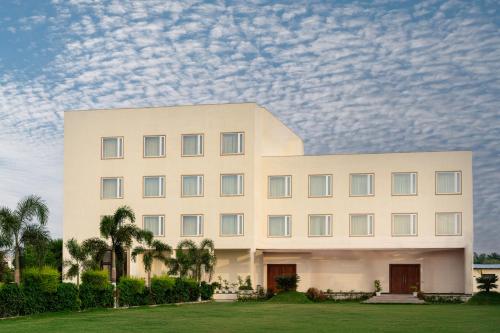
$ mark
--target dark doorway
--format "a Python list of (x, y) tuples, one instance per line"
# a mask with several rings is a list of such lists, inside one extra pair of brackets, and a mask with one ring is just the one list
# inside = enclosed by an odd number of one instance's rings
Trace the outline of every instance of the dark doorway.
[(420, 264), (390, 264), (390, 293), (405, 294), (413, 292), (412, 287), (413, 286), (417, 287), (417, 291), (420, 291)]
[(271, 290), (276, 291), (276, 284), (275, 277), (282, 275), (292, 275), (296, 274), (296, 264), (268, 264), (267, 267), (267, 288)]

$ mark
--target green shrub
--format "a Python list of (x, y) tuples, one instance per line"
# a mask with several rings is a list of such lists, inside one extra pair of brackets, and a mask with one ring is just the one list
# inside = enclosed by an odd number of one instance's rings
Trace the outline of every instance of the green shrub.
[(491, 289), (495, 289), (499, 286), (495, 283), (498, 281), (498, 276), (494, 274), (485, 274), (475, 279), (478, 284), (477, 288), (481, 290), (486, 292), (490, 292)]
[(82, 284), (86, 284), (93, 287), (99, 289), (99, 288), (106, 289), (109, 284), (108, 276), (108, 272), (105, 270), (87, 270), (82, 273)]
[(152, 302), (156, 304), (160, 304), (173, 303), (174, 299), (173, 290), (174, 292), (175, 279), (171, 277), (167, 276), (156, 276), (151, 279), (151, 285), (150, 290), (151, 294)]
[(174, 295), (173, 300), (175, 302), (183, 302), (194, 301), (198, 300), (199, 296), (200, 296), (200, 292), (198, 284), (195, 280), (191, 279), (181, 278), (175, 278), (174, 290), (173, 295)]
[(295, 291), (282, 291), (284, 292), (280, 292), (271, 298), (268, 302), (272, 303), (293, 304), (303, 304), (312, 303), (312, 301), (307, 298), (307, 296), (303, 293)]
[(286, 275), (276, 276), (275, 279), (278, 289), (282, 291), (293, 291), (297, 289), (297, 285), (300, 280), (300, 277), (296, 274), (289, 274), (291, 275)]
[(81, 303), (81, 308), (84, 309), (92, 308), (113, 307), (114, 303), (114, 296), (113, 298), (114, 291), (113, 286), (109, 283), (103, 287), (102, 286), (98, 288), (90, 284), (86, 284), (82, 283), (79, 290), (79, 295)]
[(46, 293), (55, 293), (60, 282), (60, 273), (55, 269), (47, 266), (40, 268), (29, 268), (23, 271), (23, 285), (28, 288), (36, 288), (40, 291)]
[(76, 285), (72, 283), (62, 283), (58, 285), (56, 296), (56, 303), (54, 307), (54, 311), (76, 311), (80, 309), (80, 305), (81, 303), (79, 297), (79, 293), (78, 289)]
[(119, 306), (131, 306), (142, 305), (146, 304), (145, 289), (145, 283), (143, 279), (130, 277), (122, 277), (117, 287), (119, 298)]
[(22, 289), (18, 285), (14, 284), (4, 284), (0, 289), (0, 317), (4, 317), (15, 316), (22, 314), (24, 303), (24, 295)]
[(467, 304), (476, 305), (500, 305), (500, 293), (491, 291), (489, 292), (481, 291), (472, 296), (467, 303)]
[(307, 298), (315, 302), (321, 302), (326, 300), (326, 297), (322, 291), (316, 288), (309, 288), (306, 293)]
[(215, 287), (213, 284), (209, 284), (204, 281), (202, 281), (199, 288), (200, 296), (202, 300), (211, 300), (214, 293)]

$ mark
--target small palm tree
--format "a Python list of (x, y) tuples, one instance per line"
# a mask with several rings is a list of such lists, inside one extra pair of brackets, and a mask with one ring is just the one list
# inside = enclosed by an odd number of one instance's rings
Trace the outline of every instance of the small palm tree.
[(143, 242), (146, 247), (138, 246), (134, 248), (131, 255), (134, 261), (136, 261), (137, 256), (142, 254), (144, 256), (142, 258), (145, 271), (147, 272), (147, 283), (150, 287), (151, 279), (151, 273), (152, 267), (154, 260), (159, 260), (166, 263), (168, 258), (168, 252), (172, 252), (172, 248), (167, 244), (155, 239), (152, 233), (148, 231), (143, 231)]
[(96, 269), (105, 252), (107, 249), (107, 244), (102, 240), (94, 238), (86, 240), (80, 245), (76, 239), (72, 238), (66, 242), (66, 247), (72, 259), (64, 261), (64, 266), (69, 268), (65, 274), (67, 278), (72, 278), (76, 277), (77, 281), (77, 285), (79, 288), (80, 280), (80, 274), (82, 270), (91, 269)]
[(184, 240), (179, 243), (176, 250), (176, 258), (171, 258), (166, 261), (170, 269), (169, 274), (178, 274), (182, 277), (186, 276), (189, 271), (191, 277), (195, 279), (196, 281), (201, 282), (203, 272), (207, 273), (210, 281), (214, 272), (216, 261), (215, 249), (213, 241), (209, 239), (202, 240), (198, 246), (191, 240)]
[(485, 274), (480, 277), (476, 278), (476, 280), (478, 284), (478, 289), (483, 290), (486, 292), (490, 292), (491, 289), (494, 289), (498, 287), (496, 283), (498, 280), (498, 276), (494, 274)]
[(127, 206), (122, 206), (117, 209), (114, 214), (102, 217), (100, 224), (100, 232), (102, 237), (111, 242), (109, 246), (111, 253), (111, 279), (113, 283), (116, 283), (117, 274), (116, 271), (116, 259), (117, 253), (123, 253), (126, 248), (130, 248), (134, 240), (142, 241), (142, 230), (135, 225), (135, 215), (132, 209)]
[[(16, 209), (12, 210), (7, 207), (0, 208), (0, 230), (2, 234), (2, 243), (14, 253), (15, 263), (15, 282), (19, 285), (21, 275), (20, 258), (23, 247), (31, 241), (36, 242), (42, 239), (48, 239), (49, 235), (45, 226), (47, 222), (49, 210), (46, 204), (42, 198), (38, 196), (33, 195), (24, 198), (18, 203)], [(32, 223), (34, 219), (38, 219), (38, 224)]]

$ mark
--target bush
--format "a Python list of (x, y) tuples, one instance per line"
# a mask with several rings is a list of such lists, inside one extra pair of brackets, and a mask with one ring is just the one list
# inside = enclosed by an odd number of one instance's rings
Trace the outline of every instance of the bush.
[(300, 278), (297, 274), (294, 274), (290, 275), (285, 275), (277, 276), (275, 279), (278, 289), (282, 291), (294, 291), (297, 289), (297, 285), (300, 280)]
[(304, 293), (299, 292), (295, 291), (282, 291), (284, 292), (280, 292), (271, 298), (268, 302), (272, 303), (293, 304), (302, 304), (313, 303), (307, 297)]
[(54, 311), (76, 311), (80, 309), (80, 302), (78, 289), (76, 285), (72, 283), (62, 283), (58, 285), (56, 297), (56, 303), (54, 307)]
[(203, 300), (211, 300), (214, 293), (215, 287), (213, 284), (209, 284), (204, 281), (202, 281), (199, 289), (201, 298)]
[(0, 289), (0, 317), (4, 317), (15, 316), (22, 314), (24, 302), (24, 295), (22, 289), (15, 284), (5, 284)]
[(180, 302), (197, 301), (200, 295), (200, 292), (198, 284), (195, 280), (191, 279), (181, 278), (176, 278), (174, 286), (174, 302)]
[(486, 274), (488, 275), (483, 275), (477, 278), (476, 279), (476, 280), (478, 284), (478, 289), (479, 289), (486, 292), (490, 292), (491, 289), (495, 289), (499, 286), (495, 283), (498, 281), (498, 276), (494, 274)]
[(46, 293), (55, 293), (60, 282), (60, 273), (55, 269), (47, 266), (40, 268), (29, 268), (23, 271), (23, 285), (27, 288), (36, 288), (40, 291)]
[(500, 293), (491, 291), (489, 292), (482, 291), (482, 292), (477, 293), (471, 297), (467, 303), (467, 304), (476, 305), (500, 305)]
[(173, 290), (174, 292), (175, 279), (171, 277), (167, 276), (160, 276), (151, 278), (151, 286), (150, 290), (151, 294), (152, 302), (156, 304), (162, 304), (173, 303), (174, 301)]
[(326, 297), (322, 291), (316, 288), (309, 288), (306, 293), (307, 298), (315, 302), (321, 302), (326, 300)]
[(109, 285), (108, 274), (109, 273), (105, 270), (87, 270), (82, 273), (82, 284), (85, 284), (93, 287), (99, 289), (99, 288), (104, 289)]
[(117, 286), (119, 303), (120, 306), (132, 306), (143, 305), (147, 303), (147, 295), (145, 292), (145, 282), (143, 279), (130, 277), (122, 277), (119, 282)]

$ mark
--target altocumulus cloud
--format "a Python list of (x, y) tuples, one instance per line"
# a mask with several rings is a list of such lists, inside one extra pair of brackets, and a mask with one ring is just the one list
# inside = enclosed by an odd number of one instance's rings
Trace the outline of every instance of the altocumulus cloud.
[(442, 1), (406, 2), (377, 1), (369, 4), (308, 1), (301, 2), (227, 1), (128, 1), (55, 0), (23, 16), (8, 16), (15, 4), (1, 4), (0, 35), (3, 46), (9, 40), (16, 45), (15, 50), (0, 51), (0, 202), (13, 205), (19, 196), (34, 192), (46, 197), (53, 210), (51, 229), (60, 235), (62, 222), (62, 165), (63, 110), (76, 109), (254, 101), (268, 108), (305, 139), (307, 153), (372, 152), (444, 150), (474, 150), (475, 246), (480, 251), (500, 250), (500, 110), (500, 9), (497, 2)]

